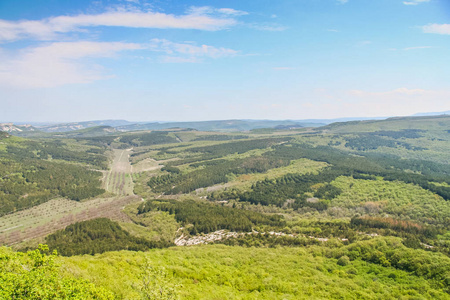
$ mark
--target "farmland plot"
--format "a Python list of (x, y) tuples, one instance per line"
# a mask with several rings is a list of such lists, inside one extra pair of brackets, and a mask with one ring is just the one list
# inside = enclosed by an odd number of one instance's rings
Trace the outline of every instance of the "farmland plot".
[(46, 203), (28, 209), (4, 216), (0, 218), (0, 245), (11, 245), (41, 238), (76, 222), (88, 220), (96, 218), (105, 217), (122, 222), (129, 221), (127, 216), (122, 211), (123, 207), (134, 202), (139, 201), (139, 197), (135, 196), (133, 192), (133, 188), (132, 167), (129, 161), (129, 155), (132, 149), (124, 150), (119, 150), (115, 149), (110, 171), (104, 172), (103, 183), (103, 188), (116, 196), (99, 198), (79, 202), (66, 199), (54, 199)]
[(54, 199), (40, 205), (18, 212), (0, 217), (0, 245), (13, 245), (23, 241), (24, 242), (44, 237), (73, 223), (102, 217), (106, 217), (118, 221), (128, 221), (128, 217), (122, 212), (122, 208), (127, 205), (140, 200), (138, 196), (128, 196), (126, 197), (97, 198), (92, 200), (80, 202), (64, 199)]
[(134, 186), (132, 176), (132, 167), (129, 160), (131, 149), (124, 150), (120, 149), (114, 149), (114, 159), (112, 163), (109, 171), (105, 172), (103, 179), (103, 188), (109, 192), (119, 195), (126, 196), (133, 195), (133, 188)]

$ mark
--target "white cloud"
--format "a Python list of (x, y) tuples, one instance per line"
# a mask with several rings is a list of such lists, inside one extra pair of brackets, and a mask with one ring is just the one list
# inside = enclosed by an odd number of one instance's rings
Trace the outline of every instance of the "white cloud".
[(412, 0), (408, 1), (404, 1), (403, 4), (408, 5), (418, 5), (418, 4), (430, 2), (430, 0)]
[(199, 7), (193, 6), (189, 8), (188, 13), (194, 15), (226, 15), (237, 16), (248, 15), (248, 12), (237, 10), (230, 8), (216, 8), (209, 6), (203, 6)]
[(216, 10), (219, 11), (217, 12), (224, 14), (238, 16), (244, 15), (248, 15), (248, 12), (237, 10), (229, 8), (221, 8)]
[(159, 61), (163, 63), (199, 63), (202, 61), (197, 57), (189, 57), (171, 56), (162, 56)]
[(450, 35), (450, 24), (430, 24), (422, 27), (423, 31), (423, 32), (428, 33), (442, 34), (446, 35)]
[(0, 41), (11, 41), (20, 39), (25, 36), (31, 36), (35, 38), (43, 40), (47, 40), (55, 37), (55, 31), (48, 25), (40, 21), (24, 21), (16, 22), (0, 20)]
[(110, 43), (106, 42), (61, 42), (59, 43), (53, 43), (43, 46), (24, 49), (17, 54), (8, 54), (4, 51), (0, 52), (0, 85), (25, 88), (32, 88), (53, 87), (67, 84), (82, 83), (86, 83), (110, 77), (111, 75), (104, 74), (102, 66), (83, 63), (82, 59), (94, 57), (112, 57), (121, 51), (142, 49), (142, 46), (138, 44), (114, 42)]
[(251, 24), (248, 24), (248, 28), (249, 27), (253, 29), (264, 31), (270, 31), (274, 32), (283, 31), (289, 28), (287, 27), (282, 25), (271, 23), (255, 23)]
[(273, 70), (293, 70), (296, 68), (290, 67), (273, 67)]
[(112, 42), (61, 42), (49, 43), (43, 46), (26, 48), (16, 53), (12, 53), (0, 48), (0, 86), (5, 86), (23, 88), (45, 88), (73, 84), (87, 83), (112, 77), (115, 75), (108, 73), (101, 65), (91, 62), (95, 58), (116, 57), (120, 52), (130, 50), (144, 50), (160, 52), (166, 54), (159, 58), (161, 62), (170, 63), (198, 63), (204, 58), (214, 58), (233, 57), (239, 53), (235, 50), (204, 45), (197, 46), (191, 43), (176, 43), (166, 40), (153, 39), (149, 45), (132, 43)]
[(213, 9), (209, 7), (193, 7), (184, 15), (177, 15), (154, 12), (144, 12), (136, 10), (119, 10), (111, 11), (99, 14), (82, 14), (74, 16), (59, 16), (41, 20), (29, 21), (12, 21), (0, 20), (0, 41), (12, 41), (27, 38), (32, 38), (40, 40), (51, 40), (56, 38), (58, 34), (74, 31), (78, 31), (85, 27), (106, 26), (114, 26), (138, 28), (162, 28), (193, 29), (214, 31), (226, 28), (234, 25), (238, 22), (231, 17), (246, 14), (245, 12), (227, 8), (217, 9)]
[(202, 45), (198, 46), (194, 44), (190, 43), (177, 43), (173, 42), (163, 39), (152, 39), (149, 49), (155, 51), (163, 52), (169, 55), (164, 57), (162, 61), (165, 62), (199, 62), (198, 58), (205, 57), (210, 58), (214, 58), (231, 57), (237, 55), (238, 51), (231, 49), (221, 47), (219, 48), (212, 46), (206, 45)]
[(431, 46), (418, 46), (414, 47), (409, 47), (402, 49), (406, 51), (412, 50), (425, 49), (429, 49), (434, 47)]

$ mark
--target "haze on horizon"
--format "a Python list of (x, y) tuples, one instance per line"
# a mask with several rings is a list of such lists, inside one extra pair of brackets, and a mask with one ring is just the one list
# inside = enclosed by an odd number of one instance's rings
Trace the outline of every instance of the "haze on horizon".
[(450, 110), (450, 3), (445, 0), (314, 0), (292, 1), (287, 0), (213, 1), (148, 1), (142, 0), (64, 1), (2, 0), (0, 7), (0, 121), (63, 122), (109, 119), (178, 121), (240, 119), (319, 119), (349, 117), (405, 116), (421, 112)]

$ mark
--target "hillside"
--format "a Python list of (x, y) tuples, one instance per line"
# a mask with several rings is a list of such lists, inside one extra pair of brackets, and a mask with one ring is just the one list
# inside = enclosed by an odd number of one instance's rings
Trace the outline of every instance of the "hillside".
[[(206, 299), (212, 293), (220, 298), (302, 299), (352, 298), (369, 299), (397, 297), (448, 299), (448, 266), (450, 262), (450, 136), (448, 115), (339, 123), (306, 130), (277, 129), (227, 133), (172, 129), (162, 131), (109, 132), (110, 127), (93, 127), (41, 139), (27, 139), (3, 135), (0, 145), (4, 174), (0, 174), (4, 214), (0, 219), (0, 242), (23, 251), (36, 248), (38, 243), (45, 243), (65, 257), (58, 258), (64, 278), (81, 277), (125, 300), (158, 290), (186, 299)], [(140, 275), (155, 278), (154, 284), (140, 286)]]
[(40, 204), (58, 196), (62, 196), (75, 200), (79, 200), (99, 195), (104, 192), (100, 187), (101, 172), (90, 170), (96, 168), (107, 168), (107, 158), (102, 155), (103, 149), (88, 146), (73, 148), (72, 144), (59, 141), (35, 141), (2, 134), (6, 137), (0, 141), (0, 203), (0, 216)]
[(90, 127), (76, 130), (60, 132), (56, 132), (52, 133), (46, 135), (46, 137), (59, 138), (75, 138), (90, 137), (103, 136), (115, 133), (117, 131), (114, 127), (108, 126), (94, 126)]

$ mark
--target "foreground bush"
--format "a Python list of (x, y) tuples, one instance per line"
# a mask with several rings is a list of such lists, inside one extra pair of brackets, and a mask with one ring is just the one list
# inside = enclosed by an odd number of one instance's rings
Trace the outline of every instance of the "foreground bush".
[(99, 288), (84, 280), (64, 277), (61, 277), (58, 272), (58, 267), (55, 263), (56, 251), (52, 254), (48, 254), (48, 247), (40, 245), (39, 249), (25, 253), (14, 252), (9, 249), (4, 247), (0, 248), (0, 299), (114, 299), (113, 294), (109, 291), (102, 288)]

